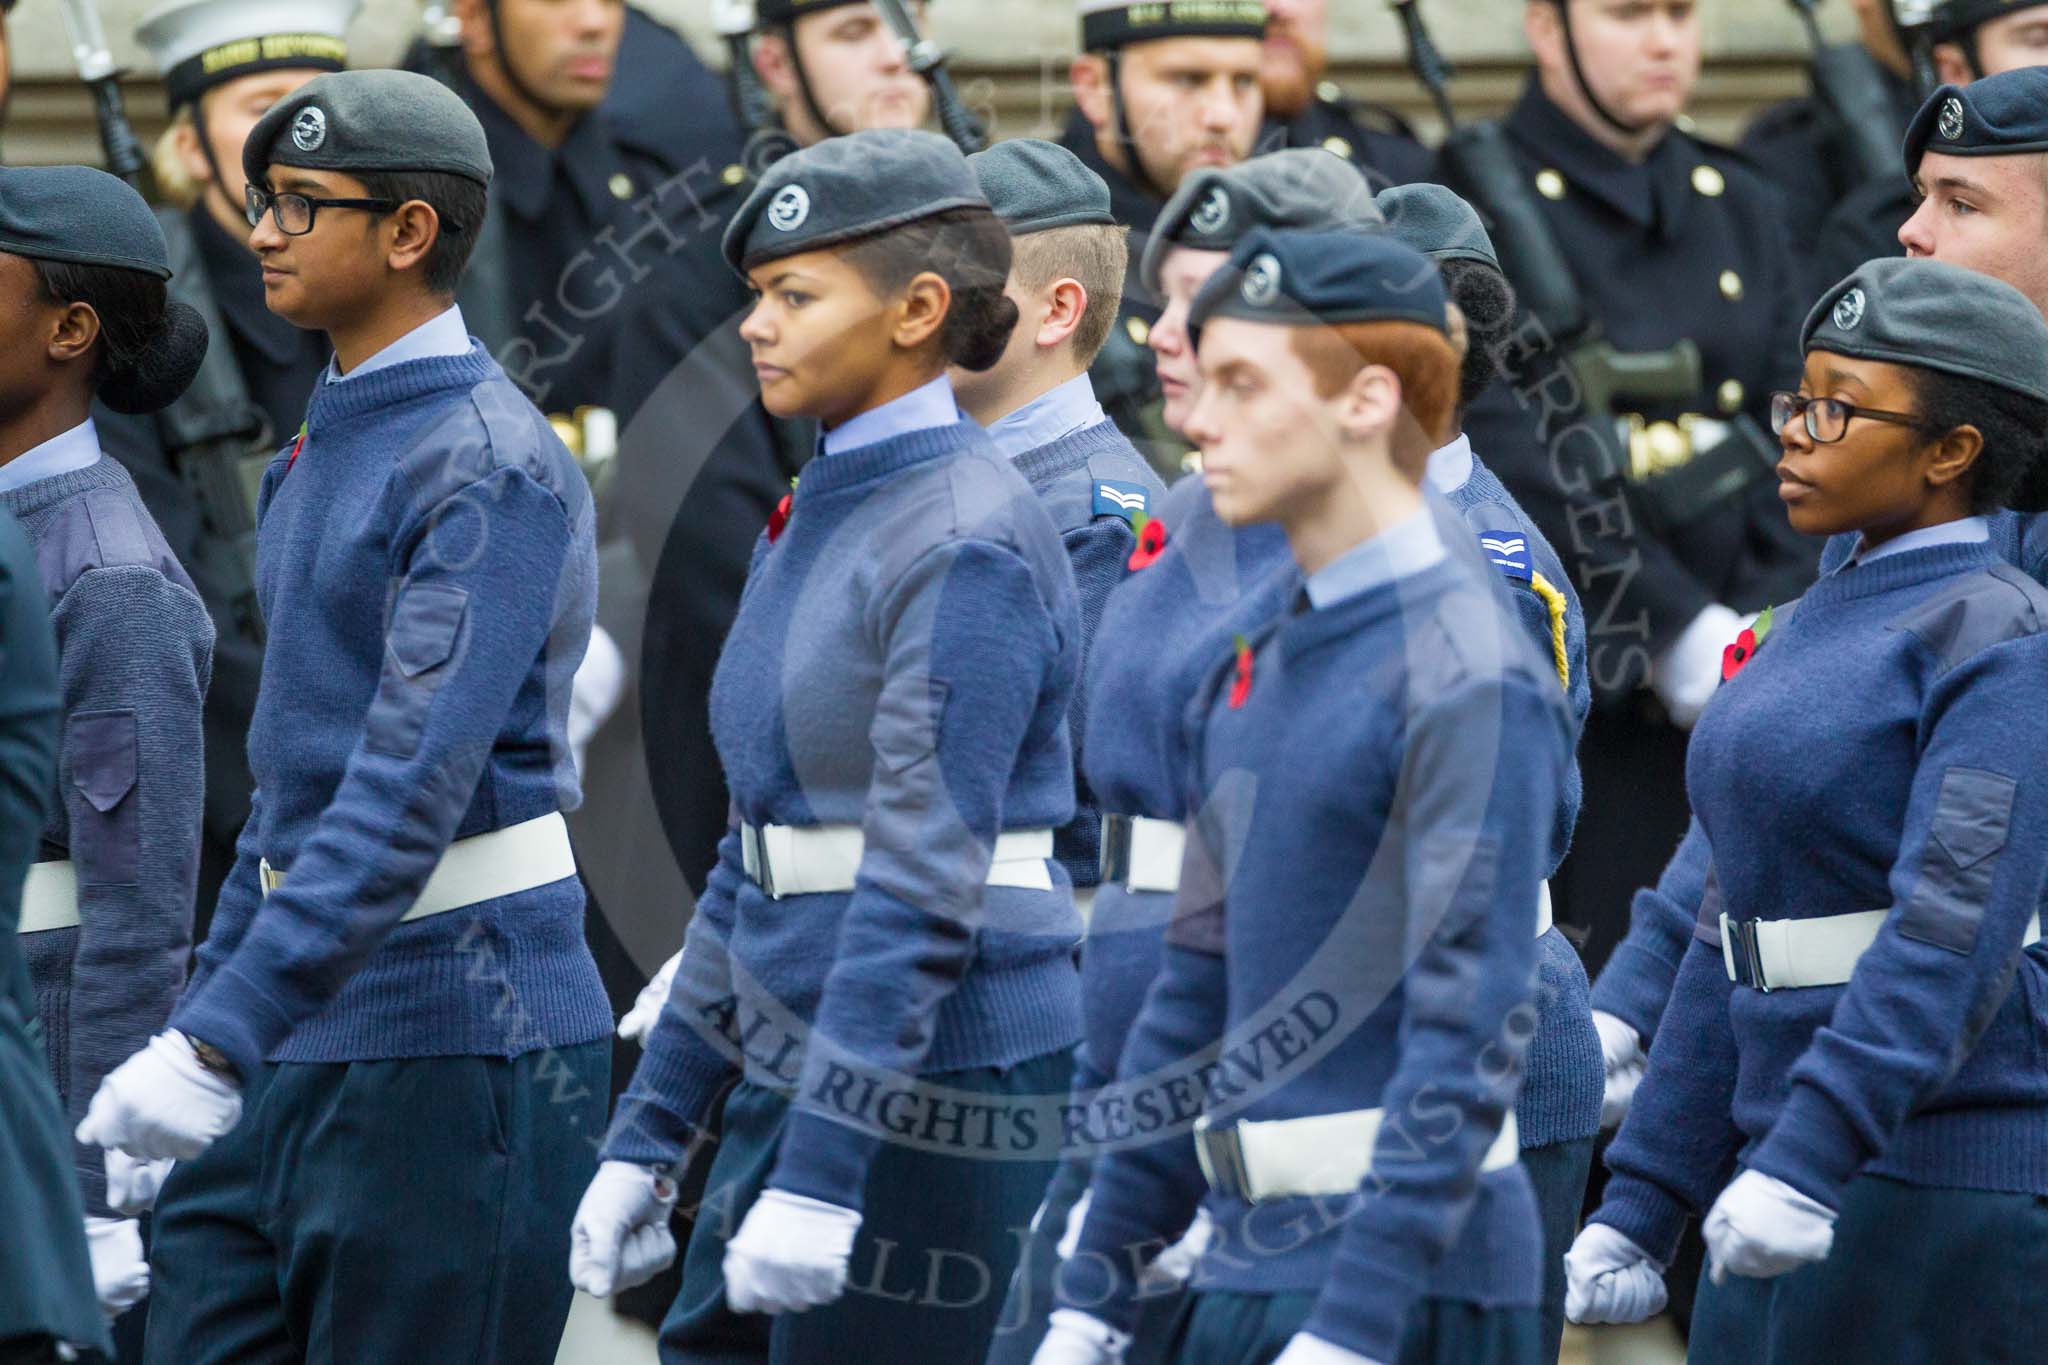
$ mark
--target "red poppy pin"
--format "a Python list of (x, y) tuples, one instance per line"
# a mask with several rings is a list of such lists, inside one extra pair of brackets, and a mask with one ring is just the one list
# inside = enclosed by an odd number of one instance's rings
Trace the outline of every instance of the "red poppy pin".
[(775, 543), (786, 528), (792, 512), (793, 494), (798, 481), (791, 479), (791, 492), (783, 496), (771, 513), (766, 527), (768, 538), (771, 544)]
[(1240, 709), (1247, 701), (1251, 690), (1253, 673), (1253, 651), (1243, 634), (1234, 635), (1235, 659), (1235, 673), (1228, 701), (1230, 709)]
[(1132, 522), (1138, 542), (1128, 561), (1128, 570), (1137, 571), (1146, 568), (1158, 559), (1165, 549), (1168, 537), (1166, 523), (1143, 512), (1133, 513)]
[(285, 473), (289, 473), (300, 453), (306, 440), (307, 431), (306, 424), (302, 422), (295, 441), (288, 456)]
[(1753, 625), (1743, 630), (1734, 642), (1724, 648), (1721, 679), (1725, 682), (1734, 677), (1747, 665), (1764, 643), (1771, 629), (1773, 616), (1772, 609), (1767, 607), (1756, 619)]

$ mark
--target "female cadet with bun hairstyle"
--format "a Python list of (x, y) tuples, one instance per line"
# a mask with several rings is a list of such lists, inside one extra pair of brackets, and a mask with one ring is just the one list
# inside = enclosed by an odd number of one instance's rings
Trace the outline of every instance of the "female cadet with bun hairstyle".
[[(208, 333), (195, 311), (167, 297), (168, 267), (163, 233), (139, 194), (101, 170), (69, 167), (0, 169), (0, 419), (0, 505), (19, 519), (34, 544), (58, 645), (62, 714), (56, 803), (24, 890), (20, 931), (53, 1076), (76, 1124), (104, 1076), (161, 1028), (183, 983), (190, 938), (202, 811), (202, 710), (215, 632), (208, 613), (121, 465), (103, 455), (90, 408), (95, 396), (118, 413), (149, 413), (173, 401), (189, 383), (205, 353)], [(146, 1168), (82, 1144), (74, 1148), (96, 1287), (108, 1315), (125, 1311), (149, 1292), (138, 1222), (119, 1211), (148, 1201), (127, 1182)]]
[(945, 367), (990, 368), (1018, 318), (1004, 295), (1011, 243), (958, 150), (934, 134), (878, 130), (830, 140), (776, 163), (727, 230), (725, 253), (759, 296), (743, 328), (770, 412), (820, 421), (821, 450), (762, 535), (712, 689), (712, 724), (733, 793), (734, 820), (691, 924), (675, 981), (576, 1219), (570, 1272), (582, 1289), (605, 1295), (665, 1264), (672, 1169), (712, 1121), (723, 1127), (662, 1344), (664, 1359), (743, 1358), (800, 1362), (980, 1360), (1018, 1244), (1052, 1169), (1057, 1132), (1007, 1119), (1030, 1097), (1064, 1096), (1081, 1019), (1072, 950), (1081, 929), (1050, 833), (1073, 815), (1074, 786), (1066, 719), (1080, 659), (1076, 597), (1061, 540), (1027, 484), (956, 406)]
[(2015, 288), (1951, 265), (1922, 259), (1871, 261), (1825, 294), (1807, 321), (1801, 389), (1774, 397), (1780, 494), (1798, 531), (1860, 536), (1853, 554), (1793, 603), (1776, 606), (1726, 647), (1721, 687), (1692, 736), (1687, 788), (1712, 861), (1698, 922), (1628, 1117), (1609, 1153), (1605, 1200), (1568, 1257), (1571, 1316), (1585, 1322), (1641, 1320), (1664, 1303), (1663, 1275), (1687, 1216), (1702, 1215), (1709, 1259), (1692, 1320), (1691, 1359), (1711, 1364), (1819, 1360), (2012, 1360), (2038, 1357), (2048, 1318), (2040, 1280), (2048, 1249), (2048, 966), (2036, 945), (2048, 862), (2048, 738), (2039, 700), (2048, 665), (2048, 592), (1999, 558), (1986, 515), (2048, 510), (2048, 322)]

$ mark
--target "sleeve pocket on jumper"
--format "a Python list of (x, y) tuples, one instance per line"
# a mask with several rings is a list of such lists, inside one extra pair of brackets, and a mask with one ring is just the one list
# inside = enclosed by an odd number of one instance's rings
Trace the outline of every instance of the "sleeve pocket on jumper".
[(1998, 856), (2007, 843), (2017, 782), (2000, 774), (1972, 768), (1952, 768), (1944, 775), (1916, 885), (1901, 915), (1900, 932), (1910, 938), (1965, 955), (1974, 951), (1995, 876)]
[(137, 781), (137, 718), (132, 708), (77, 713), (67, 718), (65, 739), (71, 784), (83, 798), (87, 807), (73, 816), (71, 835), (72, 854), (82, 885), (127, 885), (136, 881), (139, 837), (134, 791)]
[(443, 584), (413, 584), (402, 590), (393, 609), (386, 639), (387, 649), (383, 677), (366, 719), (366, 740), (370, 749), (407, 759), (416, 752), (432, 700), (448, 674), (447, 664), (457, 649), (469, 597), (467, 590)]

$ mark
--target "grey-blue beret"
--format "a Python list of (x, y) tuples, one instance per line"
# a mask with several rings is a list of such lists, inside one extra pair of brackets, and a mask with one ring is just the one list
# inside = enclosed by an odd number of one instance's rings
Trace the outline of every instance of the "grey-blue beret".
[(2048, 151), (2048, 67), (2023, 67), (1961, 86), (1943, 85), (1921, 106), (1909, 127), (1904, 146), (1907, 173), (1917, 175), (1920, 162), (1928, 150), (1956, 156), (2008, 156)]
[(1419, 323), (1448, 334), (1447, 298), (1438, 269), (1416, 251), (1381, 234), (1259, 229), (1234, 247), (1228, 265), (1215, 272), (1197, 295), (1190, 314), (1190, 330), (1197, 333), (1211, 318), (1224, 317), (1293, 326), (1391, 321)]
[(1140, 281), (1156, 297), (1161, 293), (1160, 272), (1166, 256), (1176, 246), (1228, 252), (1248, 233), (1258, 228), (1372, 232), (1384, 227), (1384, 218), (1365, 177), (1351, 161), (1319, 148), (1271, 152), (1227, 168), (1202, 168), (1190, 173), (1162, 210), (1147, 241), (1140, 263)]
[(268, 110), (251, 130), (241, 154), (245, 176), (253, 183), (262, 184), (271, 165), (346, 172), (440, 172), (464, 177), (488, 187), (494, 170), (483, 128), (463, 100), (433, 78), (403, 70), (366, 69), (320, 74)]
[(1014, 236), (1079, 225), (1115, 225), (1108, 184), (1069, 149), (1045, 140), (1020, 138), (1003, 141), (967, 159), (992, 209)]
[(163, 230), (141, 195), (117, 177), (97, 169), (75, 165), (0, 168), (0, 252), (36, 259), (131, 269), (167, 279), (171, 276)]
[(1387, 234), (1436, 262), (1460, 259), (1477, 261), (1500, 271), (1498, 255), (1478, 213), (1468, 202), (1447, 187), (1431, 183), (1421, 183), (1385, 188), (1375, 198), (1385, 217)]
[(723, 256), (742, 275), (759, 263), (876, 235), (952, 209), (990, 206), (965, 156), (945, 137), (922, 131), (889, 129), (865, 131), (822, 141), (775, 162), (757, 183), (728, 226), (722, 241)]
[(1971, 270), (1925, 258), (1884, 258), (1870, 261), (1823, 294), (1804, 324), (1801, 347), (1976, 379), (2048, 402), (2048, 322), (2027, 297), (2006, 283)]

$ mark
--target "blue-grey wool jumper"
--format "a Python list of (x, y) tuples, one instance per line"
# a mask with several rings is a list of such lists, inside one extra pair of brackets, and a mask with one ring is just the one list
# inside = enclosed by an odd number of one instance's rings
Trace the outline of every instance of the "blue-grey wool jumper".
[[(1704, 1212), (1739, 1165), (1776, 1177), (1831, 1208), (1859, 1173), (1924, 1187), (2048, 1195), (2048, 1074), (2039, 1063), (2048, 1025), (2048, 964), (2019, 943), (2048, 886), (2048, 730), (2039, 723), (2042, 679), (2048, 676), (2048, 592), (1980, 542), (1919, 548), (1833, 571), (1785, 610), (1751, 660), (1721, 688), (1694, 730), (1687, 784), (1712, 859), (1709, 888), (1630, 1114), (1607, 1158), (1614, 1173), (1599, 1215), (1655, 1256), (1668, 1257), (1687, 1216)], [(1727, 977), (1718, 919), (1804, 919), (1876, 908), (1889, 911), (1847, 985), (1759, 991)]]
[[(819, 456), (807, 467), (778, 536), (762, 536), (712, 688), (712, 723), (739, 821), (756, 826), (858, 825), (865, 842), (854, 890), (772, 898), (745, 873), (739, 829), (729, 831), (690, 925), (674, 988), (608, 1136), (604, 1156), (654, 1165), (677, 1161), (733, 1074), (794, 1097), (768, 1185), (859, 1210), (867, 1171), (897, 1109), (890, 1101), (915, 1076), (1015, 1065), (1071, 1047), (1080, 1035), (1079, 985), (1072, 952), (1081, 930), (1064, 869), (1048, 860), (1046, 888), (986, 885), (996, 840), (1004, 831), (1053, 830), (1071, 819), (1076, 794), (1067, 719), (1080, 664), (1080, 628), (1066, 548), (1030, 487), (976, 425), (963, 419)], [(1006, 1131), (1000, 1141), (1054, 1141)]]
[[(0, 492), (0, 505), (15, 514), (34, 543), (57, 641), (63, 713), (56, 801), (43, 835), (43, 858), (70, 858), (78, 875), (80, 926), (28, 934), (21, 944), (35, 990), (50, 1065), (73, 1125), (80, 1121), (105, 1076), (163, 1027), (186, 977), (203, 805), (202, 710), (211, 671), (214, 628), (203, 604), (120, 464), (104, 456), (90, 465)], [(108, 1218), (101, 1149), (74, 1145), (87, 1213)]]
[[(303, 434), (267, 467), (259, 497), (258, 594), (270, 632), (248, 747), (257, 793), (193, 979), (170, 1023), (222, 1050), (246, 1077), (265, 1061), (330, 1062), (434, 1056), (510, 1056), (606, 1038), (613, 1018), (583, 935), (584, 893), (576, 877), (401, 925), (449, 843), (575, 807), (581, 799), (565, 734), (571, 680), (586, 648), (595, 602), (594, 518), (588, 486), (561, 443), (480, 344), (464, 354), (413, 359), (316, 387)], [(287, 877), (266, 899), (259, 883), (259, 859)]]

